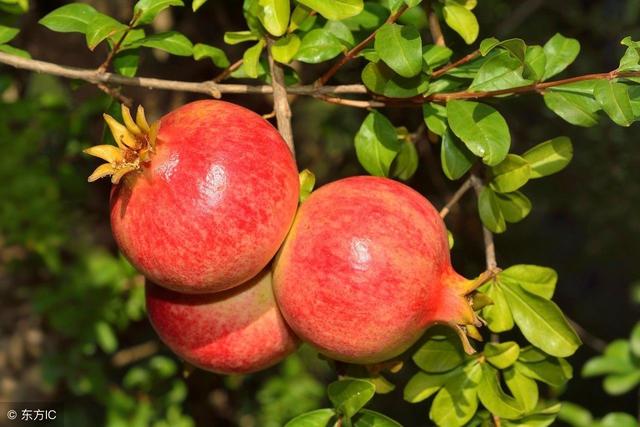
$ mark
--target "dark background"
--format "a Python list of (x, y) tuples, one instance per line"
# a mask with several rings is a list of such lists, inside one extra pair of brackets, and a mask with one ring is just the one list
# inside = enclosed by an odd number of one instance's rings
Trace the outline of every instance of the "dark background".
[[(104, 129), (100, 116), (111, 101), (92, 86), (0, 67), (0, 401), (32, 401), (41, 399), (64, 402), (68, 425), (153, 426), (279, 426), (297, 413), (326, 405), (323, 386), (336, 377), (308, 348), (266, 372), (244, 377), (223, 377), (199, 371), (183, 377), (181, 364), (158, 342), (144, 315), (141, 279), (117, 253), (108, 225), (108, 182), (87, 185), (85, 178), (97, 163), (80, 152), (101, 139)], [(620, 129), (603, 116), (599, 126), (587, 129), (571, 126), (547, 110), (539, 95), (526, 95), (494, 103), (510, 124), (514, 153), (521, 153), (534, 144), (559, 135), (571, 136), (576, 157), (565, 172), (527, 185), (524, 191), (534, 203), (530, 217), (496, 238), (499, 266), (527, 263), (553, 267), (561, 276), (555, 298), (566, 314), (595, 336), (606, 341), (627, 336), (640, 311), (631, 294), (640, 283), (640, 152), (636, 125)], [(521, 37), (529, 44), (542, 44), (556, 32), (579, 39), (583, 49), (565, 76), (613, 70), (624, 49), (618, 43), (625, 36), (640, 37), (640, 0), (577, 1), (525, 0), (481, 0), (476, 10), (481, 26), (481, 37)], [(367, 112), (300, 97), (293, 104), (293, 123), (299, 167), (312, 169), (321, 185), (341, 177), (364, 173), (354, 156), (353, 137)], [(32, 1), (30, 12), (16, 19), (1, 14), (0, 22), (23, 28), (14, 45), (28, 50), (34, 58), (78, 67), (97, 67), (107, 55), (104, 47), (88, 52), (82, 35), (52, 33), (36, 21), (65, 1)], [(208, 1), (196, 15), (187, 7), (160, 16), (153, 24), (158, 31), (174, 28), (195, 41), (221, 46), (224, 31), (245, 29), (239, 1)], [(446, 220), (455, 237), (454, 266), (469, 277), (483, 270), (484, 254), (474, 198), (469, 194)], [(613, 398), (605, 394), (598, 379), (579, 379), (580, 366), (596, 352), (584, 345), (571, 360), (577, 376), (559, 398), (579, 403), (599, 416), (611, 411), (638, 412), (635, 395)], [(145, 51), (139, 75), (189, 81), (207, 80), (219, 72), (210, 63)], [(460, 184), (448, 182), (439, 168), (439, 145), (420, 142), (421, 167), (409, 183), (440, 207)], [(394, 378), (400, 386), (390, 395), (375, 398), (372, 406), (409, 426), (427, 425), (427, 403), (413, 405), (402, 402), (402, 387), (412, 368)], [(153, 119), (200, 96), (124, 87), (122, 92), (144, 106)], [(416, 130), (422, 120), (419, 109), (385, 110), (394, 125)], [(133, 2), (97, 0), (88, 3), (126, 23)], [(265, 115), (272, 110), (270, 97), (246, 96), (225, 97)], [(358, 82), (359, 66), (356, 61), (337, 76), (336, 83)], [(446, 42), (460, 56), (472, 50), (445, 27)], [(303, 82), (311, 82), (325, 69), (327, 65), (298, 67)], [(241, 57), (245, 45), (225, 47), (232, 62)]]

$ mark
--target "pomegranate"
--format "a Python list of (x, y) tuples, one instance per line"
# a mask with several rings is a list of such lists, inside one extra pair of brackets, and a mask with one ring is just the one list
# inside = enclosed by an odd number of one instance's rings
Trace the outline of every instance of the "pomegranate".
[(111, 195), (111, 223), (114, 236), (121, 250), (137, 269), (153, 282), (174, 290), (187, 293), (206, 293), (222, 291), (241, 284), (260, 272), (277, 252), (293, 220), (298, 203), (299, 183), (295, 162), (286, 144), (277, 131), (264, 119), (250, 110), (227, 102), (206, 100), (184, 105), (149, 126), (140, 108), (134, 121), (128, 109), (123, 106), (124, 125), (105, 115), (118, 146), (103, 145), (90, 148), (86, 152), (106, 160), (89, 178), (89, 182), (110, 174), (114, 184)]
[(365, 176), (343, 179), (326, 185), (314, 192), (300, 207), (291, 230), (276, 260), (274, 274), (274, 290), (278, 304), (287, 322), (301, 339), (310, 343), (326, 356), (345, 362), (369, 364), (391, 359), (409, 348), (423, 333), (427, 327), (437, 322), (453, 325), (478, 323), (466, 295), (480, 283), (459, 276), (451, 266), (446, 228), (437, 211), (423, 196), (403, 184), (384, 178)]
[(146, 286), (146, 300), (148, 315), (153, 326), (160, 337), (172, 351), (188, 362), (203, 369), (219, 373), (232, 374), (255, 372), (275, 364), (294, 351), (297, 347), (298, 341), (284, 321), (276, 305), (273, 295), (270, 270), (266, 270), (245, 284), (226, 291), (213, 294), (184, 294), (175, 292), (148, 282)]

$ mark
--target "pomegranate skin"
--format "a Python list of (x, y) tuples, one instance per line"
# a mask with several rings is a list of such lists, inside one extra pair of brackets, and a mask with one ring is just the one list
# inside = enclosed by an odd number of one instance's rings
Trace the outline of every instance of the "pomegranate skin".
[(391, 359), (409, 348), (422, 334), (428, 326), (436, 322), (456, 322), (470, 317), (468, 304), (461, 295), (461, 284), (468, 282), (451, 268), (446, 228), (437, 211), (423, 196), (406, 186), (390, 179), (366, 176), (343, 179), (324, 186), (316, 191), (301, 205), (291, 230), (276, 260), (274, 275), (274, 290), (278, 304), (287, 322), (302, 340), (308, 342), (325, 355), (337, 360), (353, 363), (375, 363)]
[(248, 282), (233, 289), (218, 293), (193, 295), (178, 293), (147, 282), (146, 287), (146, 301), (148, 316), (154, 328), (164, 343), (175, 353), (188, 362), (202, 369), (223, 374), (238, 374), (259, 371), (275, 364), (296, 350), (299, 341), (286, 324), (276, 305), (272, 290), (271, 271), (265, 271)]
[(144, 164), (141, 170), (127, 174), (111, 191), (111, 224), (114, 237), (121, 250), (137, 269), (154, 283), (183, 293), (206, 293), (222, 291), (241, 284), (259, 273), (275, 255), (292, 222), (298, 203), (299, 183), (295, 161), (284, 141), (276, 130), (260, 116), (242, 107), (222, 101), (205, 100), (187, 104), (161, 118), (155, 151), (150, 162)]

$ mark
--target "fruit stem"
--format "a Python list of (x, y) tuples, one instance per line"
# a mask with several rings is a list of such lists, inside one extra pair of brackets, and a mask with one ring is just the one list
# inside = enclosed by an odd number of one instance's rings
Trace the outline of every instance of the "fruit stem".
[(474, 279), (467, 282), (464, 287), (465, 294), (470, 293), (491, 280), (497, 276), (502, 270), (498, 267), (494, 267), (486, 270)]

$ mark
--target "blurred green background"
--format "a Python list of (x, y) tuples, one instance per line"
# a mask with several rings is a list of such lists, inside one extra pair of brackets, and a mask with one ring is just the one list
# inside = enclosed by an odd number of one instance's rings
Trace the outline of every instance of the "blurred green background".
[[(250, 376), (224, 377), (200, 371), (190, 372), (157, 340), (145, 316), (142, 279), (118, 253), (108, 226), (108, 182), (87, 185), (86, 178), (97, 163), (80, 152), (101, 139), (104, 131), (101, 114), (112, 102), (92, 86), (0, 67), (0, 401), (63, 401), (68, 426), (279, 426), (297, 414), (325, 405), (325, 384), (335, 379), (334, 372), (307, 347), (271, 370)], [(572, 127), (545, 109), (540, 96), (528, 95), (494, 103), (510, 124), (515, 154), (548, 138), (567, 134), (574, 141), (575, 157), (567, 171), (527, 187), (534, 206), (531, 216), (496, 239), (499, 264), (531, 263), (553, 267), (561, 275), (556, 300), (566, 314), (603, 341), (626, 336), (640, 314), (640, 295), (632, 290), (640, 285), (640, 154), (637, 125), (624, 129), (603, 120), (599, 126), (587, 129)], [(477, 10), (483, 36), (521, 37), (530, 44), (542, 44), (557, 31), (581, 41), (582, 53), (566, 75), (612, 70), (623, 50), (618, 41), (627, 35), (640, 39), (640, 0), (566, 1), (538, 0), (481, 0)], [(293, 103), (293, 122), (300, 169), (311, 168), (321, 184), (345, 176), (364, 173), (356, 161), (352, 139), (367, 112), (300, 97)], [(15, 45), (28, 50), (34, 58), (79, 67), (98, 67), (107, 53), (103, 50), (88, 52), (80, 35), (54, 34), (36, 22), (65, 1), (32, 1), (29, 13), (17, 17), (0, 13), (0, 23), (23, 28)], [(245, 28), (239, 1), (208, 1), (196, 15), (189, 8), (173, 9), (153, 22), (159, 31), (173, 27), (194, 41), (222, 46), (222, 33)], [(482, 238), (471, 195), (447, 217), (447, 224), (455, 236), (454, 266), (469, 276), (477, 275), (484, 267)], [(191, 81), (209, 79), (218, 72), (209, 62), (168, 56), (149, 51), (144, 53), (140, 75)], [(637, 396), (608, 397), (597, 380), (573, 379), (560, 398), (582, 404), (598, 416), (613, 410), (637, 413)], [(438, 145), (420, 141), (421, 168), (409, 183), (441, 207), (458, 185), (448, 182), (440, 170)], [(374, 398), (373, 407), (408, 426), (427, 426), (427, 403), (411, 405), (402, 401), (402, 386), (409, 374), (402, 372), (392, 377), (400, 386), (391, 394)], [(153, 119), (198, 96), (125, 87), (122, 92), (144, 106)], [(88, 1), (97, 9), (126, 22), (133, 2), (121, 0)], [(422, 119), (418, 110), (386, 110), (394, 124), (416, 130)], [(238, 96), (225, 98), (264, 114), (272, 111), (269, 97)], [(459, 55), (470, 51), (455, 34), (444, 29), (447, 42)], [(576, 369), (596, 353), (586, 345), (570, 360)], [(312, 82), (326, 66), (298, 68), (303, 81)], [(338, 76), (337, 82), (357, 82), (359, 67), (352, 65)], [(232, 61), (241, 56), (241, 46), (226, 49)], [(416, 16), (427, 39), (426, 19)]]

